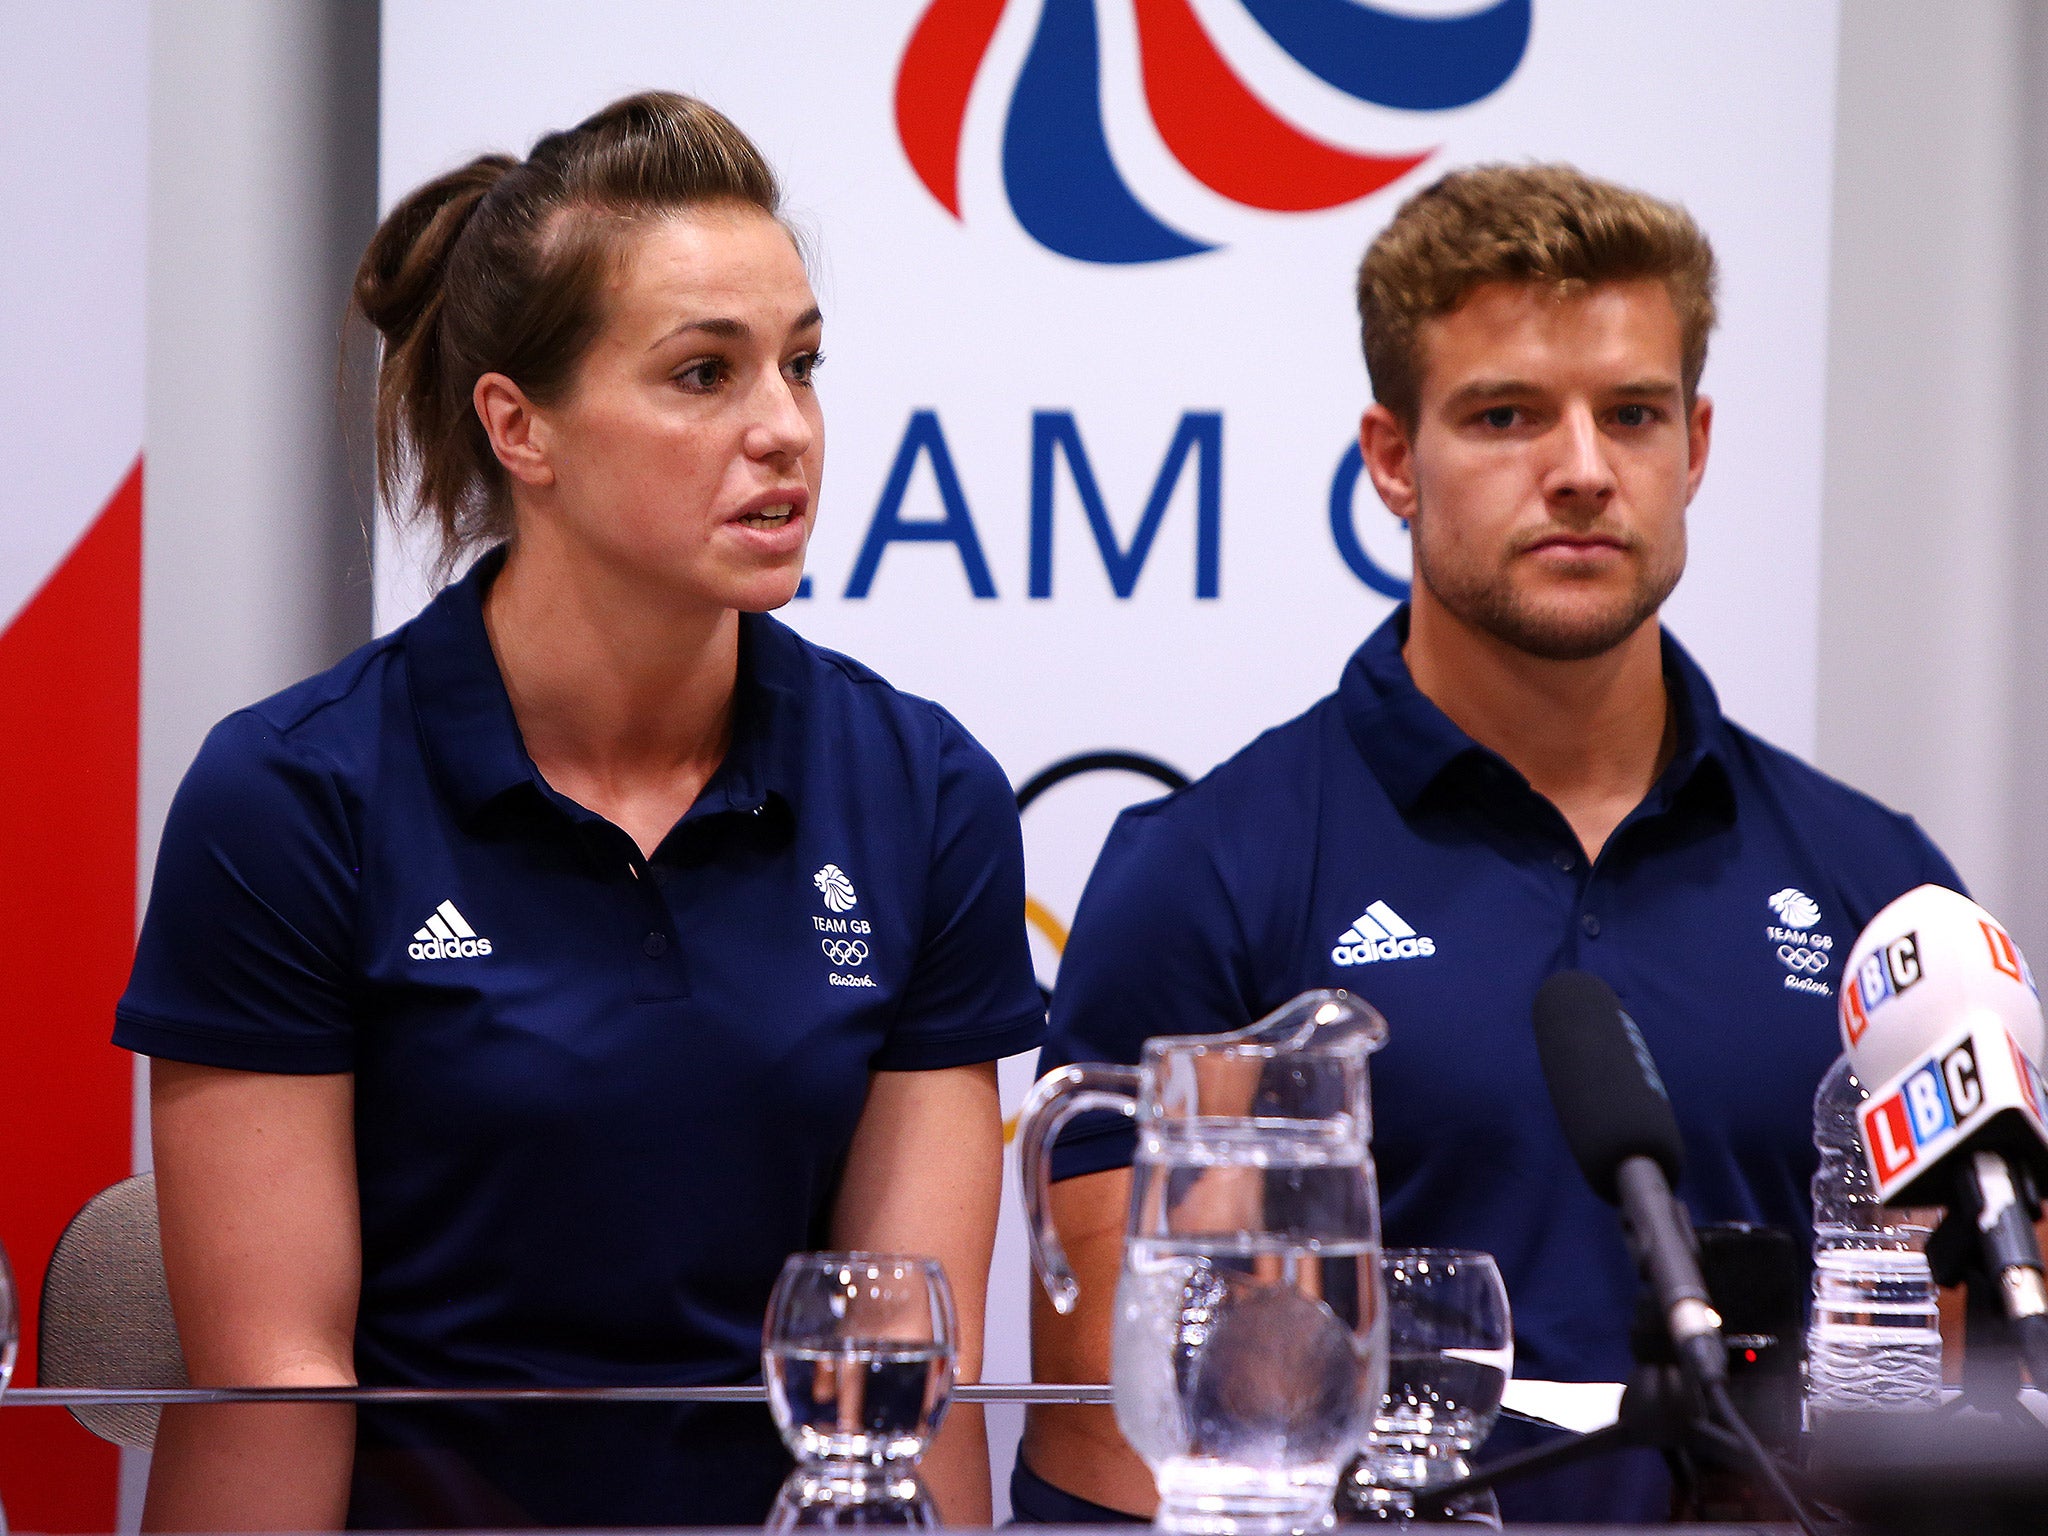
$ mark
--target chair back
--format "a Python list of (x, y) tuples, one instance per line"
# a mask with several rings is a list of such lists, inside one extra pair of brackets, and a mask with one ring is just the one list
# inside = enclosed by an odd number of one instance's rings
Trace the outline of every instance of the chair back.
[[(142, 1173), (113, 1184), (88, 1201), (61, 1235), (46, 1271), (39, 1310), (37, 1372), (41, 1387), (180, 1388), (189, 1383), (165, 1280), (153, 1173)], [(74, 1406), (72, 1415), (93, 1434), (124, 1447), (146, 1449), (153, 1447), (159, 1415), (157, 1406)]]

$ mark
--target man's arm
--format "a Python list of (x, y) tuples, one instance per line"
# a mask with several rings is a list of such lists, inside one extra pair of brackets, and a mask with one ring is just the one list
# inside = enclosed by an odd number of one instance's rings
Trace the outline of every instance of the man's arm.
[[(1038, 1285), (1031, 1287), (1033, 1380), (1044, 1383), (1100, 1384), (1109, 1381), (1114, 1302), (1123, 1259), (1132, 1175), (1129, 1169), (1114, 1169), (1068, 1179), (1052, 1186), (1049, 1197), (1052, 1215), (1080, 1289), (1075, 1312), (1062, 1318)], [(1123, 1438), (1110, 1407), (1036, 1405), (1029, 1414), (1021, 1453), (1032, 1470), (1068, 1493), (1135, 1516), (1151, 1517), (1158, 1499), (1150, 1470)]]
[[(1041, 1072), (1072, 1061), (1137, 1062), (1145, 1038), (1162, 1034), (1204, 1034), (1238, 1029), (1248, 1022), (1245, 944), (1234, 897), (1219, 872), (1214, 830), (1184, 800), (1125, 813), (1113, 829), (1087, 885), (1061, 964)], [(1110, 1380), (1114, 1308), (1129, 1215), (1128, 1129), (1081, 1118), (1064, 1135), (1054, 1159), (1071, 1173), (1048, 1190), (1049, 1208), (1080, 1289), (1075, 1313), (1061, 1318), (1036, 1284), (1032, 1287), (1033, 1377), (1041, 1383), (1102, 1383)], [(1028, 1412), (1022, 1455), (1031, 1471), (1066, 1493), (1131, 1514), (1149, 1517), (1157, 1501), (1151, 1471), (1123, 1439), (1110, 1407), (1034, 1405)]]

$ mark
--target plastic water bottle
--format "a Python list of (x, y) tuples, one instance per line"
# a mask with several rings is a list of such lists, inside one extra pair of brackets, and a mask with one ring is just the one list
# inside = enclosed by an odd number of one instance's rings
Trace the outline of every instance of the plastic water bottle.
[(1856, 1109), (1868, 1096), (1845, 1054), (1826, 1075), (1815, 1097), (1814, 1133), (1820, 1163), (1811, 1185), (1815, 1236), (1814, 1292), (1808, 1336), (1808, 1418), (1833, 1412), (1914, 1411), (1936, 1406), (1941, 1391), (1941, 1347), (1934, 1285), (1923, 1249), (1929, 1228), (1879, 1203), (1856, 1123)]

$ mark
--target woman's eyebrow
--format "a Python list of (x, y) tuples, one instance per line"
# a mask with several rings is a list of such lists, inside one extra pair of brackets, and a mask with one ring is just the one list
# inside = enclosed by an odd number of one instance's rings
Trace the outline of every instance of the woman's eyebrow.
[[(744, 340), (752, 334), (751, 329), (744, 321), (727, 317), (707, 317), (682, 321), (649, 345), (651, 350), (685, 333), (697, 332), (728, 340)], [(790, 327), (792, 334), (822, 323), (822, 310), (814, 304), (794, 320)]]

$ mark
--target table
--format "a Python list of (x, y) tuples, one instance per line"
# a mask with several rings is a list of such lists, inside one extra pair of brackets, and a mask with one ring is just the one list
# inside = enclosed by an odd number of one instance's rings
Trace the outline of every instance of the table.
[[(376, 1414), (401, 1440), (414, 1424), (425, 1432), (441, 1414), (455, 1414), (454, 1423), (479, 1413), (517, 1434), (520, 1420), (539, 1412), (553, 1424), (568, 1424), (560, 1415), (609, 1414), (620, 1426), (646, 1415), (649, 1428), (659, 1430), (664, 1415), (758, 1413), (765, 1404), (765, 1390), (758, 1384), (727, 1386), (617, 1386), (569, 1388), (254, 1388), (250, 1389), (10, 1388), (0, 1399), (4, 1413), (77, 1409), (90, 1416), (116, 1410), (252, 1408), (303, 1404), (358, 1408)], [(954, 1402), (1013, 1410), (1030, 1403), (1108, 1404), (1112, 1397), (1108, 1385), (1050, 1386), (1020, 1383), (986, 1383), (955, 1387)], [(1791, 1526), (1686, 1526), (1702, 1535), (1791, 1531)], [(1587, 1527), (1515, 1527), (1539, 1536), (1546, 1532), (1587, 1531)], [(1127, 1533), (1132, 1527), (1066, 1527), (1076, 1532)], [(129, 1527), (139, 1506), (139, 1482), (126, 1501)], [(1607, 1527), (1618, 1533), (1637, 1528)]]

